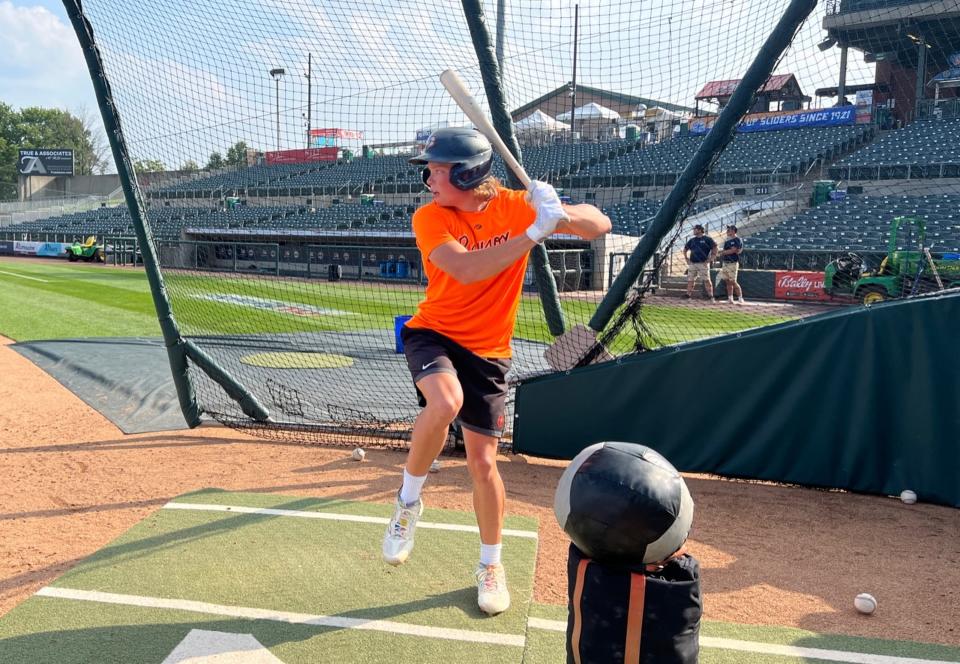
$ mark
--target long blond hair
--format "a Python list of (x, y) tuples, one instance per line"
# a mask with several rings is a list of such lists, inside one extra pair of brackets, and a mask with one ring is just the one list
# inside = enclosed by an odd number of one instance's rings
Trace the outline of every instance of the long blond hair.
[(502, 185), (496, 177), (490, 176), (483, 181), (472, 190), (476, 198), (481, 202), (488, 202), (497, 196), (498, 190)]

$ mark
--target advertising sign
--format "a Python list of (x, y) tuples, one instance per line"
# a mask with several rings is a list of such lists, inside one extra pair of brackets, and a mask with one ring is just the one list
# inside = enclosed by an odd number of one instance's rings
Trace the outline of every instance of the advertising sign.
[(362, 140), (364, 135), (362, 131), (336, 128), (319, 128), (317, 129), (311, 129), (309, 133), (311, 137), (318, 138), (334, 138), (343, 139)]
[(824, 272), (795, 271), (777, 271), (775, 275), (775, 299), (818, 301), (827, 301), (831, 299), (824, 291)]
[[(855, 106), (844, 106), (827, 109), (782, 113), (765, 113), (751, 114), (744, 117), (738, 125), (737, 132), (743, 133), (812, 127), (841, 126), (854, 124), (855, 116)], [(709, 132), (716, 120), (716, 116), (704, 118), (694, 118), (689, 121), (689, 134), (694, 135), (704, 135)]]
[(19, 174), (26, 176), (38, 175), (43, 176), (74, 176), (74, 153), (72, 149), (19, 149), (17, 168)]
[(856, 118), (856, 124), (869, 124), (872, 120), (873, 96), (873, 90), (857, 91), (855, 98)]
[(60, 257), (64, 255), (68, 244), (57, 242), (17, 241), (13, 241), (13, 253), (17, 254), (26, 255), (48, 257)]
[(339, 145), (341, 140), (363, 140), (363, 131), (335, 128), (321, 128), (309, 130), (310, 144), (315, 147), (330, 147)]
[(14, 245), (13, 241), (0, 241), (0, 255), (9, 255), (14, 253)]
[(319, 148), (313, 148), (265, 152), (265, 158), (268, 165), (304, 163), (326, 161), (337, 161), (339, 149), (335, 147), (323, 147)]

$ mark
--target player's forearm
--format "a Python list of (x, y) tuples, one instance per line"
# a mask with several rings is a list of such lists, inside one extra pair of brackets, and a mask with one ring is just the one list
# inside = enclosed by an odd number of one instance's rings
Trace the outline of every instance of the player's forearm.
[(563, 209), (570, 219), (560, 223), (557, 228), (557, 233), (565, 233), (574, 234), (588, 240), (595, 239), (611, 231), (612, 227), (610, 219), (600, 210), (593, 205), (585, 204), (578, 204), (574, 205), (564, 205)]
[(464, 284), (469, 284), (487, 279), (500, 273), (516, 261), (522, 259), (536, 244), (523, 233), (499, 245), (476, 251), (464, 251), (451, 258), (449, 267), (445, 271), (458, 281)]

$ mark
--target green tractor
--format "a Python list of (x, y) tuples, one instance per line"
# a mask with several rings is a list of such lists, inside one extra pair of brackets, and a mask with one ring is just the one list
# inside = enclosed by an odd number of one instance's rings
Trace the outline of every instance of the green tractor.
[(65, 250), (67, 257), (70, 262), (82, 261), (91, 262), (105, 262), (105, 253), (102, 245), (97, 244), (95, 236), (89, 236), (83, 244), (75, 240), (72, 245), (67, 246)]
[[(887, 300), (945, 288), (960, 287), (960, 256), (950, 255), (941, 259), (934, 259), (925, 243), (926, 228), (922, 218), (901, 216), (892, 219), (887, 254), (876, 271), (868, 271), (862, 258), (854, 253), (846, 253), (825, 266), (824, 289), (828, 294), (851, 296), (865, 304), (871, 304)], [(897, 250), (898, 236), (905, 224), (911, 224), (917, 228), (917, 249)]]

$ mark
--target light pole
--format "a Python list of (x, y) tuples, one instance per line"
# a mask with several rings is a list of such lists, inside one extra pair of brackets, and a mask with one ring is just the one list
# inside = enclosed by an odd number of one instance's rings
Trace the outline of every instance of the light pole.
[(276, 86), (276, 112), (277, 134), (277, 150), (280, 150), (281, 144), (280, 113), (279, 90), (279, 84), (280, 80), (285, 74), (285, 68), (272, 68), (269, 73), (271, 77), (275, 80)]
[(310, 134), (312, 127), (312, 120), (311, 116), (312, 106), (312, 54), (308, 52), (308, 64), (307, 71), (305, 75), (308, 83), (307, 99), (307, 110), (306, 114), (307, 128), (307, 146), (308, 150), (311, 146), (311, 138)]

